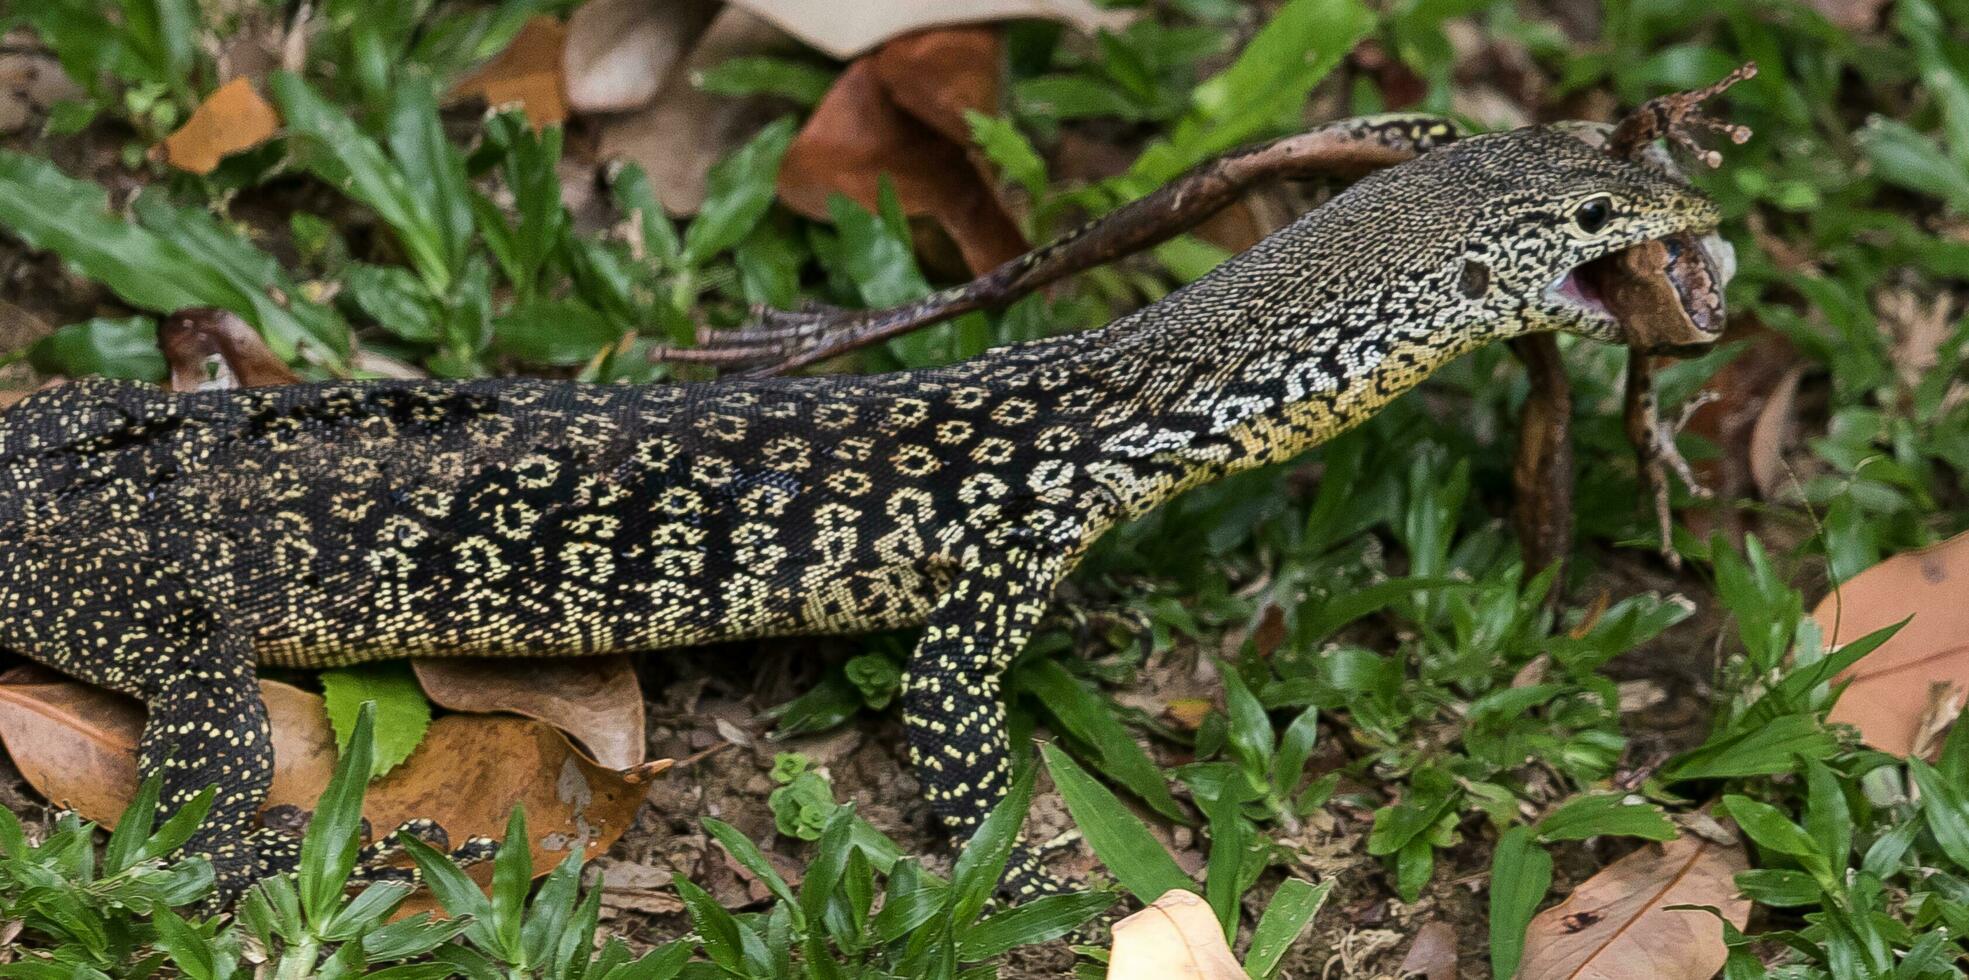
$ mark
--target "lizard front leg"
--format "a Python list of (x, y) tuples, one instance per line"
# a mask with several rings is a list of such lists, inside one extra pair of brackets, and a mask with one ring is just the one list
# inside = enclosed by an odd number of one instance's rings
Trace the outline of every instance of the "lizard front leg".
[[(1064, 564), (1056, 557), (1012, 553), (975, 563), (956, 576), (930, 613), (924, 633), (904, 672), (902, 710), (912, 761), (933, 809), (959, 841), (967, 837), (1007, 793), (1012, 778), (1012, 758), (1001, 695), (1002, 675), (1045, 614)], [(1039, 869), (1032, 853), (1022, 845), (1015, 853), (1001, 888), (1020, 897), (1058, 889)]]
[(182, 808), (208, 786), (215, 788), (211, 809), (185, 850), (211, 860), (221, 904), (235, 898), (264, 870), (251, 840), (251, 826), (273, 776), (273, 754), (265, 706), (260, 696), (248, 637), (229, 622), (228, 614), (168, 561), (100, 539), (29, 539), (0, 545), (0, 643), (70, 675), (143, 700), (149, 713), (140, 739), (138, 766), (142, 776), (162, 773), (161, 804), (166, 813)]

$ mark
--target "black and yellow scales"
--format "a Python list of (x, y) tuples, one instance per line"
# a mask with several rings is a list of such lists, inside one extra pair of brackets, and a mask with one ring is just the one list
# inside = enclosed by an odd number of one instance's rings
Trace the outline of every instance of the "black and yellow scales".
[[(1001, 348), (955, 366), (890, 374), (617, 386), (539, 380), (345, 381), (179, 395), (136, 383), (79, 380), (31, 397), (0, 417), (0, 646), (146, 703), (141, 769), (163, 772), (167, 805), (217, 785), (215, 809), (190, 848), (212, 858), (225, 894), (293, 863), (293, 842), (253, 826), (272, 771), (267, 717), (255, 683), (255, 664), (313, 668), (403, 656), (577, 656), (755, 637), (926, 627), (908, 663), (902, 703), (911, 752), (933, 807), (956, 831), (972, 826), (1005, 793), (1011, 764), (998, 677), (1047, 610), (1056, 586), (1102, 533), (1205, 481), (1291, 457), (1357, 423), (1455, 357), (1492, 341), (1547, 330), (1617, 341), (1616, 321), (1572, 273), (1584, 263), (1655, 238), (1713, 228), (1717, 210), (1686, 184), (1595, 150), (1562, 129), (1530, 128), (1458, 141), (1369, 177), (1189, 286), (1098, 331)], [(1395, 119), (1376, 138), (1426, 149), (1432, 132)]]

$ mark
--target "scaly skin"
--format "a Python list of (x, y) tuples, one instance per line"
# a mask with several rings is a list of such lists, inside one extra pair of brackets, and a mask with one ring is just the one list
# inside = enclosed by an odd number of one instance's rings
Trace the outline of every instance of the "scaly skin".
[(191, 849), (214, 857), (226, 895), (291, 861), (291, 849), (249, 829), (270, 777), (270, 747), (254, 666), (325, 667), (399, 656), (577, 656), (755, 637), (927, 626), (908, 667), (902, 702), (910, 747), (930, 801), (955, 832), (971, 828), (1004, 793), (1010, 770), (998, 677), (1046, 610), (1056, 585), (1100, 534), (1197, 484), (1295, 455), (1358, 422), (1453, 358), (1490, 341), (1555, 329), (1615, 340), (1613, 320), (1552, 290), (1573, 267), (1645, 240), (1714, 226), (1715, 208), (1680, 182), (1601, 154), (1561, 131), (1538, 128), (1467, 139), (1370, 177), (1190, 286), (1099, 331), (1000, 349), (948, 368), (891, 374), (628, 387), (531, 380), (341, 382), (183, 395), (109, 381), (77, 381), (26, 400), (0, 419), (0, 645), (148, 704), (141, 768), (162, 771), (172, 805), (215, 783), (218, 803)]

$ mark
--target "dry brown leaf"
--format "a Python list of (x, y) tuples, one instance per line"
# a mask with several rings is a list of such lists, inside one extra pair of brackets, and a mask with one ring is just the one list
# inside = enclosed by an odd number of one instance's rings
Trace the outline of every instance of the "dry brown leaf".
[(1166, 893), (1148, 907), (1115, 923), (1107, 976), (1113, 980), (1243, 980), (1247, 976), (1229, 948), (1214, 913), (1201, 897), (1187, 890), (1175, 889)]
[(196, 108), (181, 127), (162, 142), (160, 151), (162, 158), (174, 167), (200, 175), (211, 173), (226, 156), (261, 145), (278, 131), (280, 121), (273, 107), (261, 97), (247, 78), (239, 77), (221, 87)]
[(670, 214), (681, 217), (694, 214), (703, 201), (708, 169), (780, 111), (776, 102), (768, 97), (734, 98), (701, 91), (690, 78), (733, 57), (784, 53), (798, 49), (798, 43), (776, 27), (744, 11), (728, 7), (715, 18), (682, 65), (673, 70), (660, 89), (656, 100), (641, 110), (603, 123), (599, 139), (600, 157), (633, 161), (643, 168), (659, 201)]
[(1121, 30), (1133, 17), (1125, 12), (1105, 10), (1089, 0), (939, 0), (933, 3), (920, 0), (856, 0), (846, 3), (835, 0), (733, 0), (733, 6), (745, 8), (803, 41), (837, 59), (848, 61), (894, 37), (932, 27), (1022, 19), (1043, 19), (1067, 23), (1090, 35), (1102, 29)]
[(585, 748), (589, 757), (602, 766), (620, 770), (641, 764), (645, 758), (645, 709), (634, 668), (627, 656), (615, 655), (574, 659), (502, 658), (470, 658), (412, 659), (412, 665), (422, 687), (433, 702), (451, 710), (479, 713), (507, 712), (543, 721), (561, 730)]
[(1420, 975), (1429, 980), (1456, 980), (1459, 963), (1455, 930), (1448, 922), (1433, 919), (1419, 929), (1411, 946), (1400, 965), (1400, 973), (1405, 976)]
[(205, 307), (177, 311), (159, 322), (158, 345), (170, 369), (169, 387), (176, 392), (192, 392), (208, 386), (205, 369), (209, 358), (218, 356), (226, 369), (216, 387), (257, 387), (298, 383), (299, 377), (271, 351), (260, 334), (236, 314), (224, 309)]
[(638, 109), (655, 97), (673, 67), (705, 29), (719, 8), (708, 0), (674, 0), (654, 4), (646, 0), (589, 0), (569, 17), (562, 63), (565, 96), (570, 109), (579, 112), (608, 112)]
[(839, 77), (789, 148), (779, 176), (779, 197), (795, 210), (822, 221), (828, 217), (827, 200), (837, 192), (872, 210), (877, 204), (882, 176), (889, 177), (906, 214), (932, 217), (957, 245), (971, 271), (980, 274), (1026, 251), (1026, 242), (971, 157), (963, 111), (997, 112), (1001, 44), (995, 31), (981, 27), (934, 31), (892, 42), (875, 55), (858, 60)]
[(1760, 498), (1767, 501), (1776, 501), (1786, 482), (1783, 452), (1793, 428), (1793, 412), (1797, 390), (1805, 372), (1803, 364), (1790, 367), (1769, 392), (1751, 428), (1747, 448), (1747, 466)]
[(540, 15), (530, 19), (505, 50), (455, 85), (450, 94), (455, 99), (478, 97), (494, 107), (518, 103), (533, 126), (539, 128), (564, 121), (568, 113), (561, 72), (567, 30), (556, 17)]
[(1707, 912), (1667, 909), (1675, 905), (1713, 906), (1739, 928), (1745, 925), (1751, 903), (1738, 895), (1733, 876), (1749, 866), (1740, 844), (1720, 845), (1687, 835), (1660, 845), (1646, 844), (1581, 883), (1565, 901), (1536, 915), (1527, 930), (1519, 980), (1593, 979), (1598, 980), (1708, 980), (1728, 957), (1719, 921)]
[(1854, 725), (1870, 747), (1904, 756), (1912, 750), (1934, 684), (1969, 686), (1969, 532), (1928, 548), (1899, 554), (1856, 575), (1822, 600), (1812, 614), (1830, 647), (1838, 647), (1910, 616), (1914, 618), (1891, 639), (1840, 676), (1851, 682), (1829, 715), (1829, 721)]
[[(589, 856), (605, 851), (630, 825), (644, 794), (643, 781), (668, 766), (649, 765), (627, 774), (589, 763), (556, 729), (531, 719), (451, 714), (435, 720), (411, 759), (368, 787), (362, 812), (377, 833), (385, 833), (411, 818), (435, 819), (457, 844), (472, 836), (501, 837), (512, 806), (525, 806), (535, 873), (546, 874), (575, 846), (584, 845)], [(134, 757), (145, 714), (137, 701), (30, 667), (0, 676), (0, 739), (27, 781), (46, 797), (110, 827), (133, 797), (138, 782)], [(311, 811), (334, 768), (334, 739), (320, 697), (287, 684), (260, 681), (273, 731), (275, 773), (263, 811), (284, 805)]]

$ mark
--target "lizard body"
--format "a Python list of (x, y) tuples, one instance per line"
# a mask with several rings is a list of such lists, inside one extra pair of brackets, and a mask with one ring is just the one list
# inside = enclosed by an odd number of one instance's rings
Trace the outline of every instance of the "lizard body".
[(1470, 138), (1369, 177), (1198, 281), (1097, 331), (1003, 348), (951, 367), (874, 376), (770, 379), (630, 387), (529, 380), (335, 382), (179, 395), (125, 382), (77, 381), (25, 400), (0, 418), (0, 646), (146, 701), (141, 768), (164, 771), (167, 803), (218, 784), (217, 805), (191, 848), (213, 856), (223, 889), (237, 889), (286, 852), (250, 827), (272, 767), (254, 665), (321, 667), (406, 655), (584, 655), (775, 635), (927, 627), (907, 666), (902, 705), (911, 751), (934, 808), (957, 831), (973, 826), (1004, 793), (1011, 770), (997, 679), (1046, 610), (1055, 586), (1101, 533), (1199, 483), (1295, 455), (1359, 421), (1451, 359), (1490, 341), (1555, 329), (1618, 341), (1618, 325), (1571, 274), (1581, 265), (1647, 241), (1715, 226), (1714, 206), (1679, 181), (1600, 153), (1555, 128)]

